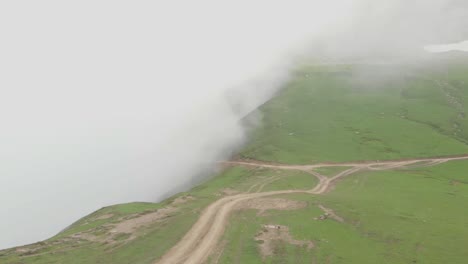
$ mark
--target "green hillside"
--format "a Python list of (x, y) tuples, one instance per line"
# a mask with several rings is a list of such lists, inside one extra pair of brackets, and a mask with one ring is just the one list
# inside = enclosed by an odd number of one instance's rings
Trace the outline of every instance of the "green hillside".
[[(448, 155), (467, 153), (468, 131), (468, 123), (465, 117), (465, 110), (468, 106), (468, 77), (460, 72), (468, 72), (468, 67), (463, 66), (447, 76), (438, 70), (404, 68), (403, 66), (377, 66), (358, 66), (337, 72), (316, 68), (299, 71), (288, 87), (261, 109), (265, 115), (263, 124), (254, 134), (252, 143), (241, 153), (241, 157), (294, 164), (306, 164), (323, 161), (371, 160)], [(392, 72), (397, 76), (387, 76)]]
[[(226, 165), (222, 172), (190, 190), (176, 195), (160, 203), (133, 203), (106, 207), (80, 220), (55, 237), (39, 243), (0, 251), (1, 264), (98, 263), (155, 263), (183, 238), (209, 205), (225, 197), (276, 191), (300, 190), (294, 193), (277, 193), (239, 202), (230, 213), (227, 226), (206, 259), (206, 263), (370, 263), (430, 263), (464, 264), (468, 258), (468, 212), (465, 208), (468, 203), (468, 160), (430, 159), (425, 158), (462, 156), (468, 154), (468, 61), (456, 59), (442, 60), (437, 59), (420, 65), (306, 65), (297, 69), (292, 80), (279, 94), (259, 109), (262, 117), (261, 125), (252, 132), (251, 140), (236, 158), (239, 162), (254, 162), (250, 165), (238, 163)], [(349, 176), (331, 181), (325, 186), (322, 182), (348, 171)], [(280, 164), (314, 165), (318, 167), (284, 167)], [(320, 185), (327, 187), (323, 192), (311, 190)], [(389, 160), (400, 160), (380, 164)]]

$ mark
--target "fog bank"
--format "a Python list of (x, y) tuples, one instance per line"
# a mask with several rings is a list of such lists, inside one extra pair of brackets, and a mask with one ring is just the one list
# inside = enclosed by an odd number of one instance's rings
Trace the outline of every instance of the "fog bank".
[[(218, 161), (229, 156), (234, 149), (245, 140), (245, 133), (238, 120), (269, 98), (287, 79), (292, 50), (309, 34), (326, 25), (329, 19), (317, 11), (303, 10), (305, 1), (297, 4), (243, 1), (227, 3), (202, 1), (125, 2), (121, 1), (81, 1), (73, 3), (58, 1), (5, 1), (0, 4), (0, 25), (2, 36), (0, 55), (1, 78), (0, 115), (3, 124), (0, 133), (0, 203), (5, 213), (0, 220), (0, 248), (33, 242), (51, 236), (82, 216), (103, 206), (130, 201), (156, 201), (181, 188), (188, 187), (195, 177)], [(316, 25), (304, 27), (308, 20)], [(321, 11), (331, 7), (323, 4)], [(316, 14), (314, 19), (305, 17)]]
[(321, 61), (340, 61), (358, 58), (418, 55), (426, 44), (457, 42), (467, 39), (466, 3), (454, 0), (376, 1), (366, 0), (298, 1), (219, 1), (209, 0), (177, 1), (82, 1), (71, 3), (60, 1), (4, 1), (0, 3), (0, 75), (0, 204), (4, 213), (0, 219), (0, 248), (34, 242), (51, 236), (84, 215), (106, 205), (135, 201), (157, 201), (178, 190), (187, 188), (218, 161), (227, 158), (246, 140), (245, 129), (239, 122), (242, 117), (270, 98), (288, 79), (289, 71), (298, 59), (306, 57)]

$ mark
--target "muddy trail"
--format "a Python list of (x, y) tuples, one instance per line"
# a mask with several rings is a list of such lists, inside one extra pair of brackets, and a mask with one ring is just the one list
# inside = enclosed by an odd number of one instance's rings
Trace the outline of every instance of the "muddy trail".
[[(352, 162), (338, 163), (324, 163), (309, 165), (300, 165), (270, 164), (258, 161), (233, 161), (223, 162), (227, 166), (236, 166), (257, 167), (286, 170), (299, 170), (310, 174), (318, 179), (318, 183), (312, 190), (287, 190), (263, 192), (248, 192), (224, 197), (214, 202), (203, 211), (197, 221), (181, 240), (173, 247), (160, 259), (155, 263), (166, 264), (176, 264), (180, 263), (191, 264), (197, 264), (205, 262), (217, 245), (224, 232), (225, 228), (228, 223), (228, 218), (230, 213), (235, 210), (237, 205), (248, 200), (270, 196), (285, 194), (302, 193), (317, 195), (323, 194), (330, 190), (338, 180), (349, 175), (362, 171), (373, 171), (432, 166), (450, 161), (459, 160), (468, 160), (468, 155), (462, 156), (442, 157), (387, 161)], [(351, 167), (331, 177), (327, 177), (313, 170), (325, 167), (340, 167), (338, 166)], [(260, 191), (261, 187), (256, 190)]]

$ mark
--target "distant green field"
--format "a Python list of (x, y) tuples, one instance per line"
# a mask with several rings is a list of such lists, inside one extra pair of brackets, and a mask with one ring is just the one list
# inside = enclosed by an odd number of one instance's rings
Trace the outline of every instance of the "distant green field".
[(399, 70), (386, 66), (369, 66), (364, 69), (358, 68), (340, 72), (306, 72), (300, 71), (290, 85), (261, 109), (264, 116), (262, 126), (253, 133), (251, 142), (241, 153), (241, 157), (286, 163), (303, 164), (325, 161), (374, 160), (461, 154), (468, 153), (468, 123), (464, 112), (468, 105), (468, 86), (465, 82), (468, 69), (461, 66), (451, 71), (449, 76), (434, 70), (404, 70), (396, 76), (387, 76), (381, 72), (393, 72)]
[[(274, 98), (259, 109), (263, 117), (262, 125), (253, 131), (251, 140), (239, 154), (240, 158), (295, 164), (308, 164), (323, 162), (396, 159), (468, 154), (468, 123), (465, 111), (468, 107), (468, 62), (447, 60), (422, 67), (397, 65), (310, 65), (298, 69), (290, 83)], [(343, 264), (385, 263), (392, 264), (414, 263), (435, 264), (441, 263), (464, 264), (468, 258), (468, 211), (464, 208), (468, 201), (468, 161), (457, 161), (431, 167), (379, 172), (361, 172), (341, 180), (331, 192), (322, 195), (298, 194), (274, 197), (305, 202), (305, 207), (294, 210), (268, 210), (260, 214), (257, 210), (245, 209), (234, 212), (216, 254), (210, 257), (209, 263), (320, 263)], [(195, 222), (204, 208), (221, 197), (238, 193), (293, 189), (298, 190), (312, 189), (318, 182), (311, 174), (300, 171), (236, 167), (228, 167), (217, 175), (188, 191), (176, 195), (160, 203), (132, 203), (106, 207), (78, 221), (53, 238), (36, 244), (0, 251), (0, 263), (11, 264), (88, 263), (151, 264), (179, 241)], [(287, 226), (292, 240), (312, 242), (316, 247), (309, 249), (280, 240), (274, 241), (272, 255), (263, 258), (258, 248), (265, 242), (254, 240), (265, 224)], [(131, 233), (110, 233), (113, 227), (130, 219), (140, 218), (167, 208), (173, 208), (161, 219), (139, 227)], [(331, 219), (315, 220), (324, 214), (319, 205), (332, 209), (345, 221), (341, 222)], [(325, 167), (315, 171), (329, 177), (335, 175), (348, 167)]]

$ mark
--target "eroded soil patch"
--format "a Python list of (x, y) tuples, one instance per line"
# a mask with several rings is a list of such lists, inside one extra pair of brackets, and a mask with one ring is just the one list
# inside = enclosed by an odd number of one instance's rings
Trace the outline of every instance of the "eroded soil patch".
[(341, 223), (345, 222), (344, 221), (344, 219), (336, 214), (332, 209), (324, 207), (323, 205), (318, 205), (318, 207), (325, 213), (321, 215), (318, 217), (314, 219), (316, 220), (320, 220), (333, 219)]
[(275, 225), (264, 225), (261, 231), (256, 235), (255, 240), (259, 242), (259, 250), (264, 260), (266, 257), (273, 256), (275, 251), (275, 244), (278, 242), (283, 242), (301, 247), (304, 247), (310, 250), (315, 246), (313, 242), (309, 241), (305, 241), (297, 240), (292, 237), (289, 232), (289, 228), (287, 226)]
[(161, 208), (154, 212), (150, 213), (137, 217), (125, 220), (117, 224), (111, 229), (110, 233), (132, 233), (139, 228), (153, 223), (159, 221), (168, 217), (178, 210), (174, 207), (167, 207), (165, 208)]
[(254, 209), (259, 210), (259, 214), (263, 214), (266, 210), (295, 210), (303, 208), (307, 206), (307, 203), (303, 201), (298, 201), (290, 200), (282, 198), (261, 198), (257, 199), (248, 200), (244, 202), (239, 204), (236, 209)]

